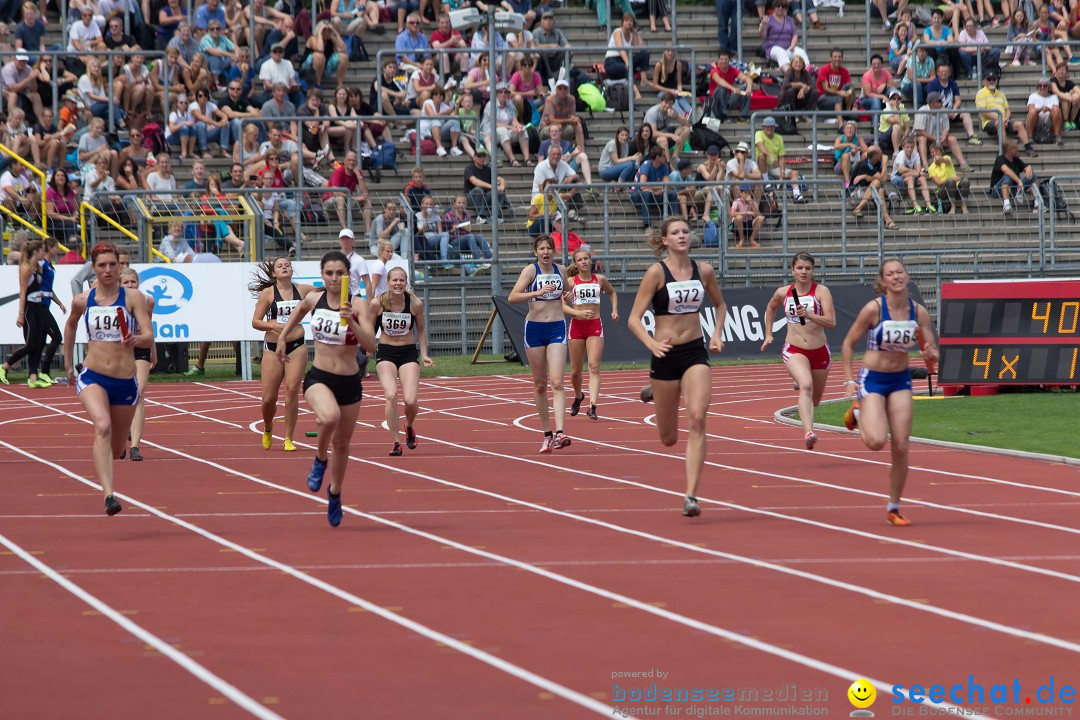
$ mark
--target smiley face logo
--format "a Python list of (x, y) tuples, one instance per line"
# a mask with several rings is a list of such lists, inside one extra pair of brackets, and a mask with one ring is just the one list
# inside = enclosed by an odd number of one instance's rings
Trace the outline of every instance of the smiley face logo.
[(849, 700), (853, 706), (860, 709), (864, 709), (869, 707), (876, 701), (876, 691), (873, 685), (867, 680), (860, 678), (851, 684), (847, 693)]

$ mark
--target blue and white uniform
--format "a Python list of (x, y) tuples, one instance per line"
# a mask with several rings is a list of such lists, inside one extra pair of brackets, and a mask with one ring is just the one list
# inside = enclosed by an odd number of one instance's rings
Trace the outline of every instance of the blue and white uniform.
[[(117, 299), (109, 305), (98, 305), (96, 301), (96, 288), (90, 290), (87, 300), (87, 305), (83, 317), (88, 339), (92, 342), (122, 342), (123, 338), (119, 317), (120, 312), (124, 315), (129, 335), (138, 332), (137, 322), (131, 312), (127, 309), (125, 288), (119, 286)], [(115, 378), (84, 368), (77, 379), (77, 395), (91, 385), (99, 385), (106, 392), (110, 405), (137, 405), (139, 397), (138, 385), (135, 378)]]
[[(891, 320), (886, 300), (883, 296), (880, 300), (881, 306), (881, 317), (878, 323), (866, 333), (866, 351), (909, 352), (918, 347), (917, 331), (918, 327), (915, 303), (909, 297), (909, 320)], [(891, 393), (899, 391), (912, 391), (910, 371), (906, 368), (896, 372), (880, 372), (863, 367), (860, 371), (858, 379), (858, 398), (873, 393), (887, 397)]]
[[(545, 347), (552, 344), (566, 344), (566, 326), (564, 320), (545, 322), (525, 320), (525, 348)], [(534, 263), (535, 275), (534, 279), (527, 288), (527, 292), (535, 292), (546, 286), (553, 286), (554, 289), (529, 301), (561, 301), (564, 288), (563, 275), (558, 265), (554, 264), (550, 273), (543, 273), (537, 261)]]

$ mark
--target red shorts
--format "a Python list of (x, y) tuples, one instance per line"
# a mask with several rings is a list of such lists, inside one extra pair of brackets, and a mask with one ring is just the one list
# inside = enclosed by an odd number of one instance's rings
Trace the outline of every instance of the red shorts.
[(815, 349), (809, 350), (791, 345), (790, 343), (785, 343), (782, 352), (782, 357), (786, 363), (792, 356), (796, 354), (804, 356), (809, 360), (811, 370), (828, 370), (831, 364), (831, 353), (827, 344)]
[(603, 337), (603, 324), (601, 318), (595, 318), (591, 320), (582, 320), (574, 318), (570, 321), (569, 333), (569, 340), (583, 340), (592, 337)]

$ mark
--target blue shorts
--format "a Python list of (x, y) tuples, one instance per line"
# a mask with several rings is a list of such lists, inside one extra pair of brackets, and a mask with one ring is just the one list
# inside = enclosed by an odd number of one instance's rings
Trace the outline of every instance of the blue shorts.
[(81, 394), (83, 390), (91, 385), (99, 385), (106, 392), (110, 406), (117, 405), (135, 406), (140, 398), (136, 378), (115, 378), (98, 373), (85, 367), (77, 379), (77, 394)]
[(526, 320), (524, 338), (526, 349), (532, 348), (543, 347), (553, 344), (566, 344), (566, 327), (564, 321), (540, 322)]
[(894, 392), (912, 390), (911, 372), (907, 369), (896, 372), (882, 372), (861, 368), (858, 379), (858, 397), (861, 398), (869, 394), (877, 394), (887, 397)]

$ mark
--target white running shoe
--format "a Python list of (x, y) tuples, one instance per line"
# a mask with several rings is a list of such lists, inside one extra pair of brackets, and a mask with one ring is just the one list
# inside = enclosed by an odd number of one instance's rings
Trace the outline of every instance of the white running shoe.
[(436, 150), (436, 155), (442, 157), (448, 155), (447, 151), (444, 146), (438, 146)]
[(460, 156), (464, 154), (461, 148), (457, 146), (451, 147), (450, 154), (452, 156)]
[(552, 452), (553, 437), (545, 435), (539, 452), (542, 454), (548, 454)]

